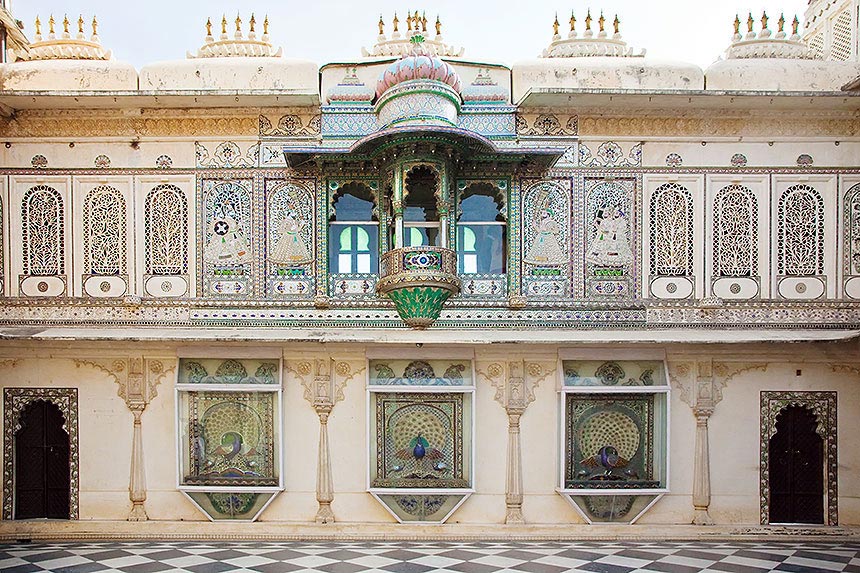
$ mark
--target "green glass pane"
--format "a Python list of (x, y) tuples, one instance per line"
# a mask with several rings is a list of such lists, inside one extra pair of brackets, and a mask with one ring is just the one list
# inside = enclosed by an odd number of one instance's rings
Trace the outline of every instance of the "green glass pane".
[(358, 226), (357, 231), (357, 252), (369, 252), (369, 246), (370, 238), (368, 232), (364, 229)]
[(351, 228), (347, 227), (341, 231), (340, 236), (340, 249), (343, 251), (350, 251), (352, 248), (352, 241)]
[(474, 230), (468, 227), (463, 228), (462, 246), (462, 250), (468, 252), (474, 252), (476, 249), (476, 236)]

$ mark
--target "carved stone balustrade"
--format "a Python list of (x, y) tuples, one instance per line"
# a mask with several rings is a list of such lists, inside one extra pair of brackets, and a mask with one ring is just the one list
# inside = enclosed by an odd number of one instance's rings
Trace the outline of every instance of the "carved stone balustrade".
[(438, 317), (446, 300), (451, 296), (460, 293), (461, 282), (457, 275), (457, 259), (456, 252), (446, 248), (431, 246), (394, 248), (383, 255), (380, 262), (380, 278), (376, 288), (379, 295), (387, 295), (394, 303), (401, 318), (412, 328), (422, 330), (431, 325)]

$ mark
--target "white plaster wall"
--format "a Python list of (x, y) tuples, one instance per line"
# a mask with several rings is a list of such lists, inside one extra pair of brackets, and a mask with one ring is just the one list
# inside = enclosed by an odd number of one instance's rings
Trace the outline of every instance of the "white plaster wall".
[(156, 63), (145, 65), (140, 71), (140, 90), (249, 90), (260, 89), (295, 90), (301, 92), (318, 93), (318, 65), (310, 61), (286, 58), (264, 57), (226, 57), (224, 58), (199, 58)]
[[(710, 436), (712, 498), (710, 514), (719, 523), (759, 523), (759, 414), (760, 392), (764, 390), (793, 391), (834, 391), (838, 392), (837, 419), (838, 453), (839, 521), (840, 525), (855, 525), (860, 523), (860, 476), (857, 471), (860, 457), (855, 441), (860, 429), (857, 375), (835, 374), (826, 364), (797, 362), (785, 363), (769, 362), (765, 372), (750, 371), (733, 378), (723, 392), (723, 401), (717, 406), (709, 424)], [(802, 371), (802, 376), (795, 376), (798, 369)]]
[(594, 89), (647, 90), (651, 89), (668, 90), (704, 90), (704, 73), (697, 65), (687, 63), (640, 58), (602, 57), (561, 58), (545, 58), (515, 63), (512, 68), (513, 102), (519, 102), (530, 90), (565, 89)]
[(853, 141), (841, 141), (834, 138), (824, 140), (811, 134), (805, 138), (789, 138), (777, 136), (765, 138), (734, 138), (730, 140), (714, 140), (710, 138), (693, 139), (685, 141), (647, 141), (643, 146), (642, 166), (666, 167), (666, 156), (674, 152), (682, 156), (684, 167), (709, 167), (731, 169), (731, 157), (738, 152), (745, 155), (748, 161), (747, 167), (797, 167), (797, 157), (802, 154), (812, 155), (814, 167), (854, 167), (860, 163), (860, 143)]
[(725, 91), (759, 90), (764, 91), (839, 91), (842, 86), (854, 79), (860, 74), (860, 67), (856, 63), (820, 61), (816, 60), (798, 60), (771, 58), (756, 58), (752, 59), (734, 59), (719, 61), (707, 68), (705, 72), (705, 85), (708, 90)]
[(52, 60), (48, 61), (19, 62), (0, 65), (0, 90), (41, 91), (103, 91), (107, 90), (130, 91), (138, 89), (138, 76), (134, 67), (129, 63), (111, 61), (66, 60)]
[[(759, 397), (761, 390), (833, 390), (838, 392), (838, 421), (840, 525), (860, 524), (860, 454), (852, 443), (860, 429), (857, 374), (835, 373), (810, 346), (796, 346), (788, 363), (784, 346), (749, 359), (751, 363), (767, 363), (767, 371), (745, 371), (730, 380), (710, 421), (711, 482), (712, 486), (711, 516), (721, 524), (757, 524), (759, 519)], [(117, 354), (70, 343), (64, 348), (6, 348), (2, 356), (19, 356), (18, 363), (0, 368), (0, 387), (76, 387), (79, 392), (81, 520), (125, 519), (130, 508), (128, 489), (133, 420), (111, 376), (91, 366), (76, 367), (72, 354), (86, 360)], [(363, 359), (348, 358), (355, 376), (344, 387), (344, 400), (336, 404), (329, 423), (335, 513), (339, 522), (377, 524), (395, 521), (367, 492), (367, 394)], [(538, 384), (534, 399), (521, 419), (524, 500), (523, 511), (528, 524), (575, 524), (583, 521), (555, 490), (559, 486), (560, 438), (558, 379), (556, 371)], [(260, 516), (262, 522), (308, 522), (314, 520), (319, 422), (296, 375), (288, 368), (283, 375), (283, 444), (285, 489)], [(479, 376), (475, 398), (475, 493), (450, 517), (449, 524), (500, 524), (504, 522), (507, 437), (507, 415), (494, 397), (496, 388)], [(177, 490), (175, 396), (172, 374), (158, 386), (156, 395), (143, 414), (142, 424), (147, 493), (146, 509), (152, 520), (206, 521), (205, 517)], [(696, 426), (692, 411), (674, 388), (670, 396), (669, 492), (639, 522), (645, 525), (689, 523), (692, 517), (691, 497)], [(556, 353), (555, 347), (526, 347), (507, 359)], [(476, 348), (478, 363), (502, 360), (497, 353)], [(294, 357), (323, 347), (285, 348), (285, 355)], [(153, 349), (155, 356), (173, 356), (175, 349)], [(344, 347), (352, 357), (364, 349)], [(669, 361), (688, 358), (670, 356)]]

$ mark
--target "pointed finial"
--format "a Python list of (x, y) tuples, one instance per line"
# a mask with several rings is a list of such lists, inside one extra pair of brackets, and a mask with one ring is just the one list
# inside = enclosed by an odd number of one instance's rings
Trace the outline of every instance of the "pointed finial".
[(78, 32), (79, 34), (83, 34), (84, 19), (83, 20), (82, 14), (79, 15), (78, 24)]
[(69, 21), (67, 15), (64, 15), (63, 26), (65, 35), (69, 33)]
[(211, 30), (212, 26), (210, 17), (209, 19), (208, 17), (205, 26), (206, 30), (206, 34), (207, 36), (211, 36), (212, 34)]
[(91, 24), (92, 28), (92, 33), (94, 37), (98, 35), (98, 22), (95, 15), (94, 14), (93, 19)]
[(384, 21), (381, 13), (380, 16), (378, 23), (379, 34), (380, 36), (384, 35)]
[(768, 21), (769, 19), (766, 13), (767, 12), (763, 12), (762, 19), (761, 18), (762, 30), (763, 30), (767, 29), (768, 25)]
[(396, 11), (394, 14), (393, 25), (393, 32), (398, 32), (398, 28), (399, 20), (397, 16), (397, 15)]
[(422, 32), (426, 33), (427, 31), (427, 23), (426, 12), (424, 12), (421, 19), (422, 23)]
[(40, 20), (38, 16), (36, 16), (35, 21), (35, 34), (40, 36), (41, 32), (41, 24)]
[(739, 35), (739, 31), (741, 23), (740, 19), (738, 14), (736, 14), (736, 17), (734, 21), (734, 33), (735, 35)]
[(55, 27), (55, 20), (52, 14), (51, 14), (49, 18), (49, 34), (54, 34), (55, 32), (54, 25)]
[(590, 9), (589, 7), (585, 21), (586, 23), (586, 31), (591, 31), (591, 26), (592, 18), (590, 13)]
[(264, 32), (263, 30), (264, 35), (268, 35), (269, 21), (267, 14), (264, 18)]
[(437, 19), (435, 25), (436, 30), (436, 34), (437, 36), (441, 35), (441, 26), (442, 26), (439, 15), (437, 13)]
[(254, 31), (255, 33), (255, 24), (256, 22), (254, 13), (253, 12), (249, 21), (249, 32), (253, 33)]
[(620, 26), (620, 20), (616, 13), (616, 15), (613, 22), (614, 30), (614, 34), (619, 34)]
[(238, 12), (237, 11), (237, 16), (235, 20), (236, 30), (236, 32), (241, 32), (241, 25), (242, 21)]
[(575, 31), (575, 27), (576, 19), (574, 15), (573, 11), (571, 11), (571, 16), (569, 21), (570, 25), (570, 31)]
[(792, 23), (792, 33), (793, 35), (797, 35), (800, 22), (797, 16), (796, 15)]
[(748, 32), (753, 32), (754, 22), (751, 12), (750, 11), (747, 22), (748, 28)]
[(412, 18), (411, 13), (408, 9), (407, 11), (407, 15), (406, 19), (407, 25), (407, 31), (410, 32), (412, 31)]
[(599, 26), (599, 30), (600, 32), (604, 32), (605, 19), (603, 13), (602, 9), (598, 20)]
[(226, 30), (227, 24), (226, 15), (222, 13), (221, 32), (222, 34), (226, 34)]
[(784, 32), (784, 28), (785, 22), (784, 13), (781, 13), (780, 19), (778, 21), (778, 32)]
[(555, 18), (553, 24), (553, 31), (554, 35), (558, 35), (559, 33), (559, 23), (557, 14), (556, 12)]

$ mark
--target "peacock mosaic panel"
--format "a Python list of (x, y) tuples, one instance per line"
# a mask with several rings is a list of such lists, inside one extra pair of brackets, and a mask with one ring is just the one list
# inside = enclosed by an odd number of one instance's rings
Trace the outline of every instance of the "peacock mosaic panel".
[(471, 386), (473, 383), (471, 363), (467, 361), (435, 360), (370, 360), (370, 366), (369, 385), (434, 386)]
[(183, 392), (181, 396), (184, 405), (185, 419), (181, 421), (185, 429), (185, 462), (183, 470), (182, 485), (203, 486), (278, 486), (274, 403), (277, 394), (273, 392), (244, 392), (204, 391), (200, 392)]
[(565, 401), (565, 454), (564, 487), (571, 489), (641, 489), (662, 487), (655, 468), (655, 394), (614, 394), (604, 395), (582, 394), (567, 394)]
[(470, 486), (470, 466), (469, 461), (470, 440), (466, 437), (468, 401), (472, 395), (464, 393), (385, 393), (373, 393), (375, 448), (371, 459), (375, 459), (371, 481), (371, 488), (466, 488)]

